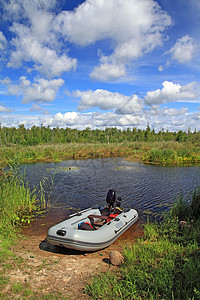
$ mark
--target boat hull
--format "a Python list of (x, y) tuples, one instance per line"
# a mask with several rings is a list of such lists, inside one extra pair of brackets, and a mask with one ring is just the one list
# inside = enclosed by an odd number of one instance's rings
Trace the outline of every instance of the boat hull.
[(107, 247), (110, 245), (130, 227), (136, 222), (138, 218), (138, 214), (136, 210), (132, 209), (126, 209), (119, 214), (119, 215), (102, 226), (97, 230), (82, 230), (78, 229), (78, 224), (81, 222), (86, 222), (90, 223), (89, 215), (101, 215), (99, 208), (90, 208), (68, 217), (68, 219), (53, 226), (49, 229), (47, 234), (47, 238), (50, 243), (54, 245), (63, 246), (69, 249), (73, 249), (83, 251), (96, 251)]

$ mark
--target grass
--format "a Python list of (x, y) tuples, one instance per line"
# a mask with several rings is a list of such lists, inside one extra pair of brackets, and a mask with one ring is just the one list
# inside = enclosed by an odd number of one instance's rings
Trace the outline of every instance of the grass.
[(2, 173), (0, 177), (0, 187), (1, 191), (0, 196), (0, 231), (3, 236), (7, 237), (12, 236), (16, 233), (16, 229), (22, 224), (30, 223), (33, 217), (35, 211), (40, 207), (45, 204), (44, 194), (41, 195), (40, 202), (35, 194), (35, 190), (31, 191), (25, 183), (23, 178), (16, 170), (12, 170), (8, 173)]
[(129, 144), (124, 143), (122, 144), (103, 144), (72, 143), (68, 144), (45, 145), (29, 146), (19, 146), (1, 147), (0, 150), (1, 158), (0, 162), (3, 167), (9, 162), (11, 163), (16, 160), (20, 163), (28, 162), (51, 161), (61, 161), (69, 159), (94, 158), (100, 158), (116, 156), (122, 156), (131, 155), (133, 152), (132, 146), (131, 148)]
[[(200, 259), (200, 251), (199, 247), (200, 241), (200, 190), (196, 190), (193, 194), (190, 202), (184, 203), (182, 199), (178, 199), (175, 205), (171, 209), (160, 224), (153, 224), (147, 223), (144, 227), (144, 237), (128, 247), (124, 249), (125, 264), (113, 272), (108, 272), (92, 279), (86, 288), (86, 292), (94, 299), (172, 299), (181, 300), (186, 299), (191, 300), (200, 299)], [(179, 229), (179, 220), (187, 220), (188, 227)]]
[(154, 144), (148, 151), (146, 151), (143, 157), (143, 161), (153, 163), (165, 165), (179, 165), (195, 163), (199, 163), (200, 161), (200, 147), (194, 147), (194, 145), (190, 143), (182, 143), (168, 142), (170, 143), (166, 143), (158, 145)]
[[(1, 294), (1, 291), (0, 294), (0, 299), (5, 299), (3, 300), (12, 299), (19, 299), (24, 300), (28, 299), (33, 300), (37, 299), (46, 300), (52, 300), (67, 299), (62, 297), (61, 293), (58, 292), (46, 294), (47, 295), (40, 295), (42, 294), (38, 291), (33, 291), (31, 287), (31, 285), (26, 282), (22, 283), (24, 284), (18, 283), (13, 283), (8, 293), (6, 294)], [(9, 281), (9, 280), (7, 277), (6, 279), (2, 279), (6, 285)], [(0, 283), (1, 281), (1, 276), (0, 278)]]
[(169, 142), (164, 141), (162, 142), (127, 142), (115, 144), (87, 143), (73, 143), (49, 145), (23, 146), (18, 145), (6, 147), (7, 146), (0, 147), (0, 167), (2, 167), (17, 160), (19, 164), (30, 162), (53, 161), (61, 161), (69, 159), (98, 158), (103, 158), (121, 156), (128, 156), (134, 160), (139, 160), (148, 163), (179, 165), (193, 163), (200, 163), (200, 147), (196, 147), (191, 143), (182, 143), (173, 141)]
[[(11, 247), (18, 241), (15, 239), (20, 238), (20, 228), (25, 224), (29, 223), (34, 217), (35, 212), (42, 209), (45, 204), (44, 193), (41, 191), (40, 200), (39, 202), (36, 196), (35, 190), (31, 191), (24, 182), (24, 177), (18, 172), (16, 167), (5, 173), (1, 173), (0, 180), (0, 237), (0, 299), (60, 299), (61, 295), (56, 292), (52, 294), (43, 295), (39, 292), (32, 291), (31, 285), (26, 282), (22, 284), (17, 282), (13, 284), (10, 280), (9, 276), (4, 276), (8, 270), (17, 268), (20, 269), (23, 264), (23, 259), (12, 252)], [(9, 286), (8, 292), (5, 294), (4, 289)]]

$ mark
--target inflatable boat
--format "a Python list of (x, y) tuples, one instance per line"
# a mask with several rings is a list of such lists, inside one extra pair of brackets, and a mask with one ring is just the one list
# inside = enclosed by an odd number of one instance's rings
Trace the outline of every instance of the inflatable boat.
[[(123, 209), (118, 206), (114, 207), (115, 197), (115, 190), (109, 190), (107, 196), (106, 200), (108, 205), (103, 208), (99, 207), (89, 208), (76, 213), (69, 216), (68, 219), (53, 226), (48, 230), (47, 237), (48, 241), (52, 244), (66, 247), (66, 248), (84, 251), (94, 251), (99, 250), (105, 248), (111, 244), (131, 226), (136, 222), (138, 218), (138, 214), (136, 210), (131, 208)], [(118, 203), (119, 205), (119, 198)]]

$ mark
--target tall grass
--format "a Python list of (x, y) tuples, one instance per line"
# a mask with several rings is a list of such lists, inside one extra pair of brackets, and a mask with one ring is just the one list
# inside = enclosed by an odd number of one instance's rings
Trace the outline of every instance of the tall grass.
[(194, 163), (199, 163), (200, 161), (200, 149), (199, 147), (195, 147), (189, 143), (185, 145), (170, 143), (171, 144), (166, 143), (165, 147), (163, 146), (153, 147), (148, 151), (144, 154), (143, 159), (144, 161), (152, 163), (161, 164), (174, 164), (176, 165)]
[(140, 141), (136, 142), (126, 142), (113, 144), (91, 143), (77, 143), (55, 144), (50, 144), (31, 146), (26, 146), (18, 145), (7, 147), (6, 146), (0, 147), (0, 168), (16, 160), (20, 163), (44, 161), (60, 161), (70, 159), (95, 158), (103, 158), (119, 156), (128, 156), (135, 160), (141, 160), (148, 163), (165, 164), (173, 164), (200, 163), (200, 147), (194, 147), (193, 143), (167, 142), (166, 141), (160, 142), (143, 142)]
[[(125, 264), (121, 267), (112, 272), (108, 272), (95, 278), (87, 285), (86, 290), (89, 295), (94, 299), (174, 299), (179, 300), (190, 299), (192, 300), (199, 299), (200, 293), (200, 251), (199, 247), (200, 241), (200, 190), (196, 190), (193, 194), (190, 202), (184, 203), (182, 199), (178, 199), (176, 204), (164, 218), (161, 224), (151, 224), (149, 223), (144, 226), (144, 237), (140, 239), (136, 243), (124, 248)], [(179, 228), (179, 223), (180, 219), (189, 221), (187, 228)]]
[(126, 144), (127, 143), (119, 144), (104, 144), (96, 143), (98, 144), (76, 143), (72, 143), (68, 144), (45, 145), (29, 146), (22, 146), (0, 147), (0, 165), (4, 166), (8, 163), (12, 163), (14, 160), (18, 160), (19, 163), (29, 162), (46, 161), (60, 161), (70, 159), (93, 158), (100, 158), (116, 156), (123, 156), (132, 155), (135, 148), (132, 143)]
[(0, 230), (1, 234), (5, 237), (11, 236), (15, 234), (16, 230), (21, 224), (26, 223), (30, 223), (30, 221), (33, 217), (34, 213), (37, 209), (45, 204), (45, 200), (43, 192), (40, 196), (40, 202), (36, 195), (35, 190), (31, 191), (28, 187), (24, 180), (23, 176), (13, 170), (8, 173), (1, 173), (0, 178)]

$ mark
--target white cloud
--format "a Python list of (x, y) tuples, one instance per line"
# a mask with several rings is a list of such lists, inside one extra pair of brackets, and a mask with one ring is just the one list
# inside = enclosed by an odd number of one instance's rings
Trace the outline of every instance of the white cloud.
[[(4, 19), (7, 19), (17, 21), (21, 19), (25, 19), (30, 18), (38, 11), (41, 11), (41, 8), (39, 1), (16, 0), (3, 0), (1, 4), (2, 4), (3, 13)], [(53, 10), (56, 4), (57, 0), (47, 0), (49, 1), (42, 0), (44, 1), (40, 1), (42, 3), (43, 9), (44, 7), (43, 13)]]
[(40, 116), (40, 121), (44, 126), (57, 127), (57, 126), (61, 128), (71, 127), (79, 129), (80, 128), (85, 128), (84, 116), (80, 115), (73, 111), (74, 112), (67, 112), (63, 114), (59, 112), (54, 115), (46, 117), (45, 116), (41, 117)]
[(35, 63), (34, 68), (39, 71), (44, 75), (45, 75), (49, 78), (56, 76), (60, 76), (63, 72), (68, 71), (71, 69), (76, 68), (77, 61), (76, 59), (72, 59), (63, 54), (58, 56), (55, 50), (53, 50), (39, 42), (39, 40), (37, 39), (29, 28), (23, 25), (15, 23), (11, 28), (12, 32), (16, 34), (16, 38), (12, 38), (12, 43), (16, 50), (11, 54), (10, 62), (8, 63), (8, 67), (16, 68), (21, 67), (23, 61), (27, 62), (31, 62)]
[(112, 110), (114, 109), (116, 113), (121, 114), (132, 114), (140, 112), (143, 108), (142, 100), (137, 97), (137, 95), (130, 96), (126, 96), (122, 94), (116, 93), (118, 92), (113, 93), (109, 91), (100, 89), (98, 89), (94, 91), (90, 90), (86, 91), (80, 91), (78, 90), (74, 92), (74, 96), (79, 98), (81, 99), (78, 108), (80, 109), (78, 110), (83, 110), (94, 107), (98, 107), (103, 110)]
[[(59, 40), (53, 29), (53, 24), (54, 14), (47, 10), (53, 10), (57, 1), (55, 0), (42, 1), (43, 9), (41, 7), (38, 1), (10, 0), (9, 1), (5, 0), (2, 5), (3, 13), (3, 18), (13, 21), (13, 25), (9, 29), (14, 36), (9, 44), (13, 47), (9, 49), (11, 53), (7, 67), (17, 68), (21, 67), (23, 63), (31, 63), (32, 67), (29, 66), (28, 70), (36, 70), (48, 78), (52, 78), (56, 76), (60, 76), (63, 72), (66, 72), (76, 68), (77, 60), (73, 58), (68, 57), (67, 52), (66, 45), (64, 45), (65, 50), (63, 54), (59, 54), (62, 46)], [(0, 33), (0, 48), (1, 50), (3, 36)]]
[(166, 107), (166, 108), (151, 109), (146, 111), (146, 114), (131, 115), (129, 114), (121, 115), (123, 114), (116, 114), (113, 112), (108, 112), (104, 113), (100, 112), (92, 113), (85, 113), (67, 112), (63, 114), (59, 112), (55, 115), (41, 116), (37, 115), (33, 116), (28, 115), (8, 114), (2, 114), (0, 117), (1, 126), (12, 126), (16, 127), (20, 124), (24, 124), (26, 128), (34, 125), (39, 126), (42, 124), (45, 126), (66, 128), (67, 127), (82, 129), (89, 127), (93, 129), (97, 128), (102, 129), (109, 127), (115, 127), (122, 129), (136, 127), (144, 130), (149, 122), (151, 128), (154, 128), (157, 132), (163, 128), (170, 131), (187, 130), (189, 126), (193, 131), (195, 128), (200, 131), (200, 122), (199, 124), (200, 115), (200, 111), (189, 113), (186, 108), (176, 109), (170, 109)]
[(0, 113), (9, 113), (13, 112), (13, 110), (2, 105), (0, 105)]
[[(153, 35), (165, 30), (171, 23), (171, 18), (164, 12), (160, 8), (156, 1), (150, 0), (112, 0), (108, 1), (104, 0), (87, 0), (74, 11), (72, 12), (64, 11), (59, 14), (55, 20), (55, 27), (70, 41), (80, 45), (85, 45), (93, 43), (100, 39), (109, 38), (113, 39), (122, 45), (137, 36), (144, 37), (150, 37)], [(138, 40), (136, 40), (137, 45)]]
[(132, 126), (140, 126), (147, 123), (144, 116), (123, 115), (119, 115), (111, 112), (105, 113), (94, 113), (78, 114), (75, 112), (68, 112), (64, 114), (58, 113), (54, 116), (42, 120), (42, 124), (45, 126), (50, 125), (51, 127), (55, 127), (57, 126), (66, 128), (65, 127), (67, 126), (79, 129), (82, 129), (87, 127), (94, 128), (116, 127), (121, 128)]
[(75, 112), (67, 112), (64, 114), (63, 114), (59, 112), (55, 115), (55, 119), (57, 122), (61, 122), (66, 125), (76, 125), (76, 124), (78, 120), (78, 114)]
[[(73, 12), (63, 11), (55, 18), (54, 28), (64, 36), (68, 40), (73, 43), (83, 46), (90, 44), (102, 39), (110, 39), (113, 43), (113, 52), (110, 56), (102, 55), (99, 66), (95, 68), (91, 74), (91, 78), (105, 81), (115, 79), (125, 75), (125, 66), (131, 61), (151, 51), (157, 46), (162, 45), (163, 33), (167, 27), (171, 25), (171, 19), (167, 13), (161, 10), (157, 2), (152, 0), (91, 0), (87, 0)], [(121, 71), (115, 67), (121, 65)]]
[(3, 33), (3, 32), (0, 31), (0, 50), (4, 50), (6, 48), (7, 42), (7, 41)]
[(158, 89), (154, 91), (148, 91), (145, 97), (145, 102), (146, 100), (147, 105), (160, 104), (164, 103), (177, 101), (192, 102), (200, 102), (200, 84), (196, 82), (189, 83), (188, 85), (182, 86), (178, 83), (178, 84), (172, 82), (166, 81), (162, 83), (163, 87), (162, 89)]
[(36, 10), (35, 12), (29, 15), (29, 18), (31, 22), (31, 29), (32, 33), (38, 40), (42, 42), (45, 41), (49, 43), (51, 39), (55, 40), (55, 38), (52, 34), (52, 29), (53, 15), (49, 13), (44, 13), (46, 12), (39, 10), (41, 11)]
[(49, 111), (45, 109), (36, 103), (35, 103), (31, 106), (33, 107), (29, 110), (32, 112), (37, 112), (44, 115), (49, 115)]
[(168, 116), (178, 116), (182, 115), (181, 116), (186, 114), (188, 112), (188, 108), (181, 108), (178, 110), (179, 109), (175, 109), (169, 108), (171, 109), (167, 108), (165, 108), (162, 110), (162, 114)]
[(10, 85), (11, 83), (11, 82), (10, 78), (7, 77), (2, 80), (0, 80), (0, 84), (1, 83), (4, 85)]
[(189, 36), (190, 35), (186, 35), (179, 39), (178, 39), (174, 46), (169, 50), (169, 52), (172, 56), (172, 59), (176, 60), (181, 63), (185, 63), (191, 61), (194, 56), (196, 53), (197, 49), (197, 45), (194, 39)]
[(34, 83), (31, 83), (25, 76), (21, 76), (20, 79), (19, 85), (12, 85), (9, 79), (7, 78), (0, 82), (6, 84), (9, 92), (10, 93), (14, 95), (20, 96), (23, 98), (22, 103), (36, 102), (45, 103), (54, 101), (55, 98), (59, 88), (64, 84), (64, 80), (60, 78), (61, 79), (47, 80), (43, 78), (35, 79), (34, 78)]
[(112, 81), (117, 79), (126, 75), (125, 65), (120, 65), (109, 63), (108, 64), (104, 63), (99, 66), (96, 66), (90, 75), (91, 79), (93, 79), (103, 81)]
[[(77, 63), (77, 59), (68, 56), (66, 46), (70, 42), (78, 45), (85, 46), (100, 40), (106, 39), (111, 41), (112, 52), (111, 56), (105, 53), (100, 56), (100, 64), (94, 68), (90, 75), (92, 79), (104, 81), (112, 81), (117, 79), (126, 75), (126, 66), (132, 61), (153, 50), (157, 46), (161, 46), (163, 39), (163, 33), (167, 27), (171, 25), (171, 18), (166, 12), (162, 11), (157, 2), (153, 0), (87, 0), (84, 2), (73, 11), (63, 11), (56, 16), (47, 9), (55, 8), (56, 0), (46, 1), (42, 2), (46, 9), (42, 10), (38, 1), (21, 1), (12, 0), (4, 2), (4, 13), (7, 18), (15, 20), (11, 30), (15, 36), (12, 40), (13, 49), (8, 65), (10, 67), (17, 68), (21, 67), (23, 62), (34, 64), (27, 70), (36, 70), (48, 78), (59, 76), (64, 72), (76, 69)], [(61, 47), (65, 47), (65, 54), (60, 54)], [(63, 43), (58, 37), (64, 37), (67, 42)], [(23, 21), (26, 26), (19, 23)]]

